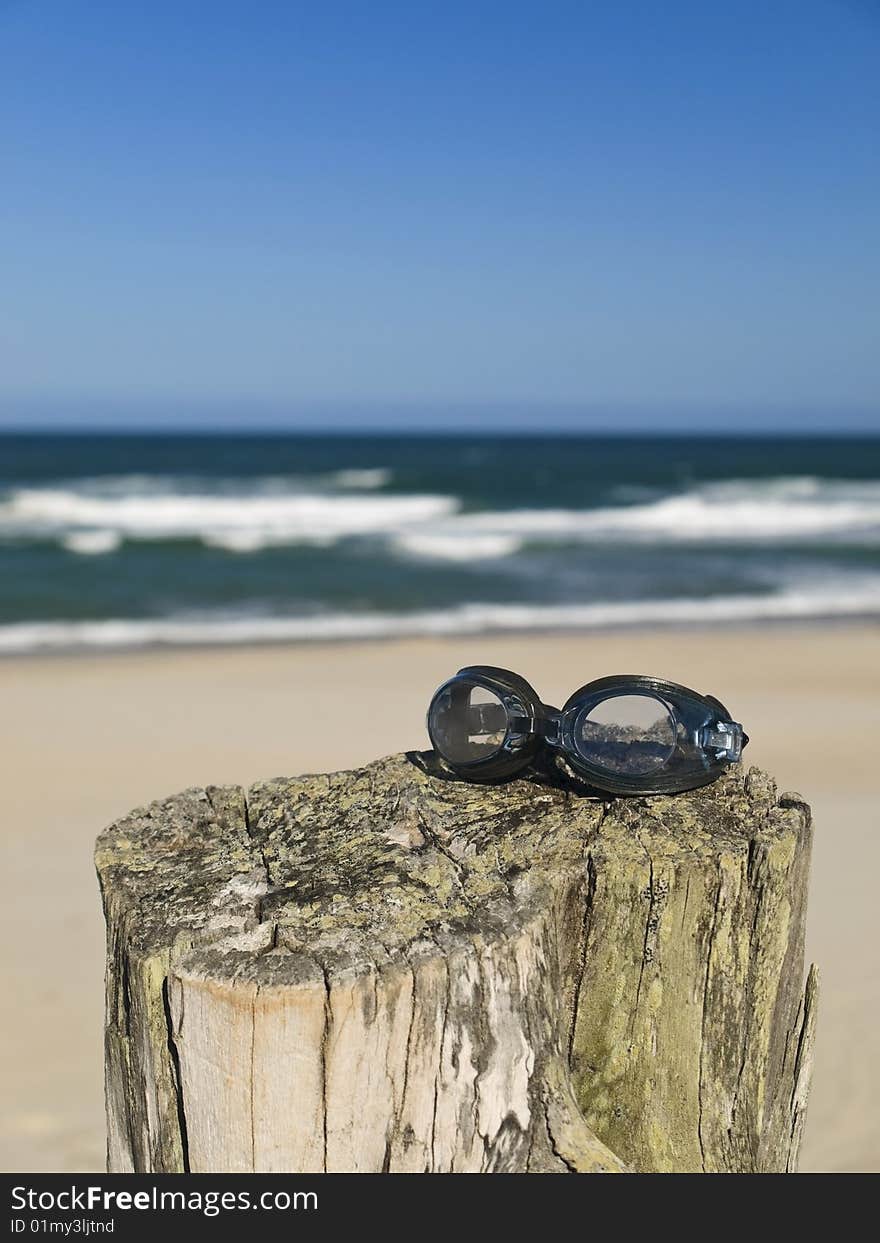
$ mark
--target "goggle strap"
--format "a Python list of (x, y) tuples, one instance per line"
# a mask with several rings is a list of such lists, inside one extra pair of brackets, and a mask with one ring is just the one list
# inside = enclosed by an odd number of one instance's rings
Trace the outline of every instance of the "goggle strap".
[(528, 717), (511, 717), (503, 704), (493, 703), (471, 704), (468, 710), (468, 724), (470, 733), (483, 733), (490, 734), (509, 731), (515, 733), (528, 732), (530, 724)]
[[(502, 704), (495, 703), (471, 704), (468, 710), (468, 730), (473, 733), (495, 734), (503, 731), (516, 734), (530, 732), (532, 722), (526, 717), (512, 717)], [(734, 762), (738, 760), (748, 739), (739, 723), (731, 721), (717, 721), (712, 725), (704, 727), (695, 741), (702, 749), (716, 752), (716, 758)]]

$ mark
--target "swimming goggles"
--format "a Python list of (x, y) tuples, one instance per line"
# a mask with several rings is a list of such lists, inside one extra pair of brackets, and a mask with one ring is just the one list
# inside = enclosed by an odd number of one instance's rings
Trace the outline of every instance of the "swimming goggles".
[(427, 726), (434, 749), (457, 775), (472, 781), (492, 781), (510, 777), (548, 754), (562, 757), (573, 772), (596, 789), (616, 794), (672, 793), (708, 784), (739, 758), (749, 738), (720, 701), (670, 681), (640, 675), (616, 675), (589, 682), (573, 693), (561, 710), (543, 703), (528, 682), (508, 670), (482, 665), (463, 668), (435, 692), (428, 711)]

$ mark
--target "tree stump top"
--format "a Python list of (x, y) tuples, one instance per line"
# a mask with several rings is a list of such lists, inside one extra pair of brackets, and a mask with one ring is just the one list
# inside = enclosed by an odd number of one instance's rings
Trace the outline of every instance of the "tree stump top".
[[(809, 810), (797, 795), (776, 796), (774, 782), (761, 771), (732, 768), (715, 784), (683, 795), (605, 801), (530, 778), (486, 787), (446, 776), (429, 754), (413, 753), (381, 759), (360, 770), (186, 791), (132, 812), (99, 836), (96, 857), (108, 923), (108, 1104), (111, 1168), (367, 1168), (790, 1169), (796, 1155), (809, 1076), (814, 980), (802, 996), (803, 930), (810, 833)], [(250, 1030), (252, 1063), (260, 1010), (274, 997), (286, 1016), (271, 1041), (275, 1059), (307, 1009), (315, 1063), (300, 1088), (315, 1095), (314, 1127), (324, 1138), (270, 1139), (260, 1158), (253, 1065), (249, 1065), (250, 1137), (235, 1157), (219, 1133), (234, 1123), (195, 1124), (206, 1083), (229, 1084), (206, 1070), (218, 1061), (216, 1023)], [(327, 1096), (333, 1056), (346, 1059), (337, 1084), (388, 1115), (372, 1139), (352, 1139), (357, 1123)], [(434, 1119), (412, 1104), (416, 1076), (427, 1077)], [(145, 1045), (156, 1099), (140, 1100)], [(437, 1120), (445, 1091), (456, 1121), (447, 1135)]]
[(117, 886), (137, 920), (133, 943), (142, 953), (167, 946), (192, 947), (189, 966), (266, 985), (294, 984), (315, 965), (339, 973), (410, 952), (420, 942), (506, 927), (526, 917), (533, 895), (570, 869), (583, 869), (588, 846), (622, 858), (680, 860), (696, 854), (746, 859), (756, 843), (783, 850), (803, 828), (807, 810), (797, 794), (777, 800), (774, 782), (760, 770), (732, 769), (716, 784), (681, 795), (605, 801), (528, 779), (497, 785), (470, 784), (444, 775), (429, 754), (395, 754), (357, 771), (264, 780), (247, 791), (233, 785), (193, 789), (136, 810), (107, 829), (97, 840), (96, 861), (103, 883)]

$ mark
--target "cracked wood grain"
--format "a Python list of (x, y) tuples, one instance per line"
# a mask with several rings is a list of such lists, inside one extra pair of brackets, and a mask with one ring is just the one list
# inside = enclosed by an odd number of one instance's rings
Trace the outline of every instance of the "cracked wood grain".
[(776, 796), (772, 781), (759, 771), (732, 771), (714, 786), (682, 796), (603, 802), (529, 779), (483, 788), (449, 779), (426, 755), (393, 756), (352, 772), (189, 791), (133, 812), (100, 835), (96, 855), (107, 926), (106, 1087), (109, 1169), (116, 1171), (475, 1171), (794, 1170), (810, 1082), (816, 1006), (815, 971), (803, 988), (803, 939), (811, 828), (808, 809), (796, 795)]

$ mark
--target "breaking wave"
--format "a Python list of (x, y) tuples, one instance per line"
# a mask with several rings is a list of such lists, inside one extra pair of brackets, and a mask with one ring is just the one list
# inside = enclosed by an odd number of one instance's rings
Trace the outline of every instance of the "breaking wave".
[(19, 486), (0, 494), (0, 539), (7, 541), (55, 541), (73, 554), (92, 556), (115, 552), (124, 541), (196, 541), (242, 555), (273, 547), (302, 544), (331, 545), (345, 538), (384, 538), (393, 552), (416, 559), (462, 562), (511, 557), (528, 545), (671, 544), (694, 543), (764, 544), (812, 541), (880, 546), (880, 482), (833, 481), (808, 476), (697, 485), (673, 493), (591, 508), (514, 508), (463, 512), (460, 498), (453, 495), (389, 492), (390, 471), (379, 468), (338, 471), (323, 477), (201, 480), (132, 476), (44, 486)]
[(496, 632), (577, 630), (653, 624), (683, 625), (880, 616), (880, 578), (868, 576), (862, 579), (848, 578), (815, 586), (792, 587), (775, 593), (549, 605), (470, 603), (437, 610), (405, 613), (378, 612), (370, 613), (330, 612), (306, 616), (179, 615), (153, 619), (110, 619), (90, 621), (21, 622), (0, 626), (0, 654), (11, 655), (37, 651), (81, 649), (107, 650), (151, 646), (206, 646), (427, 636), (448, 636)]

